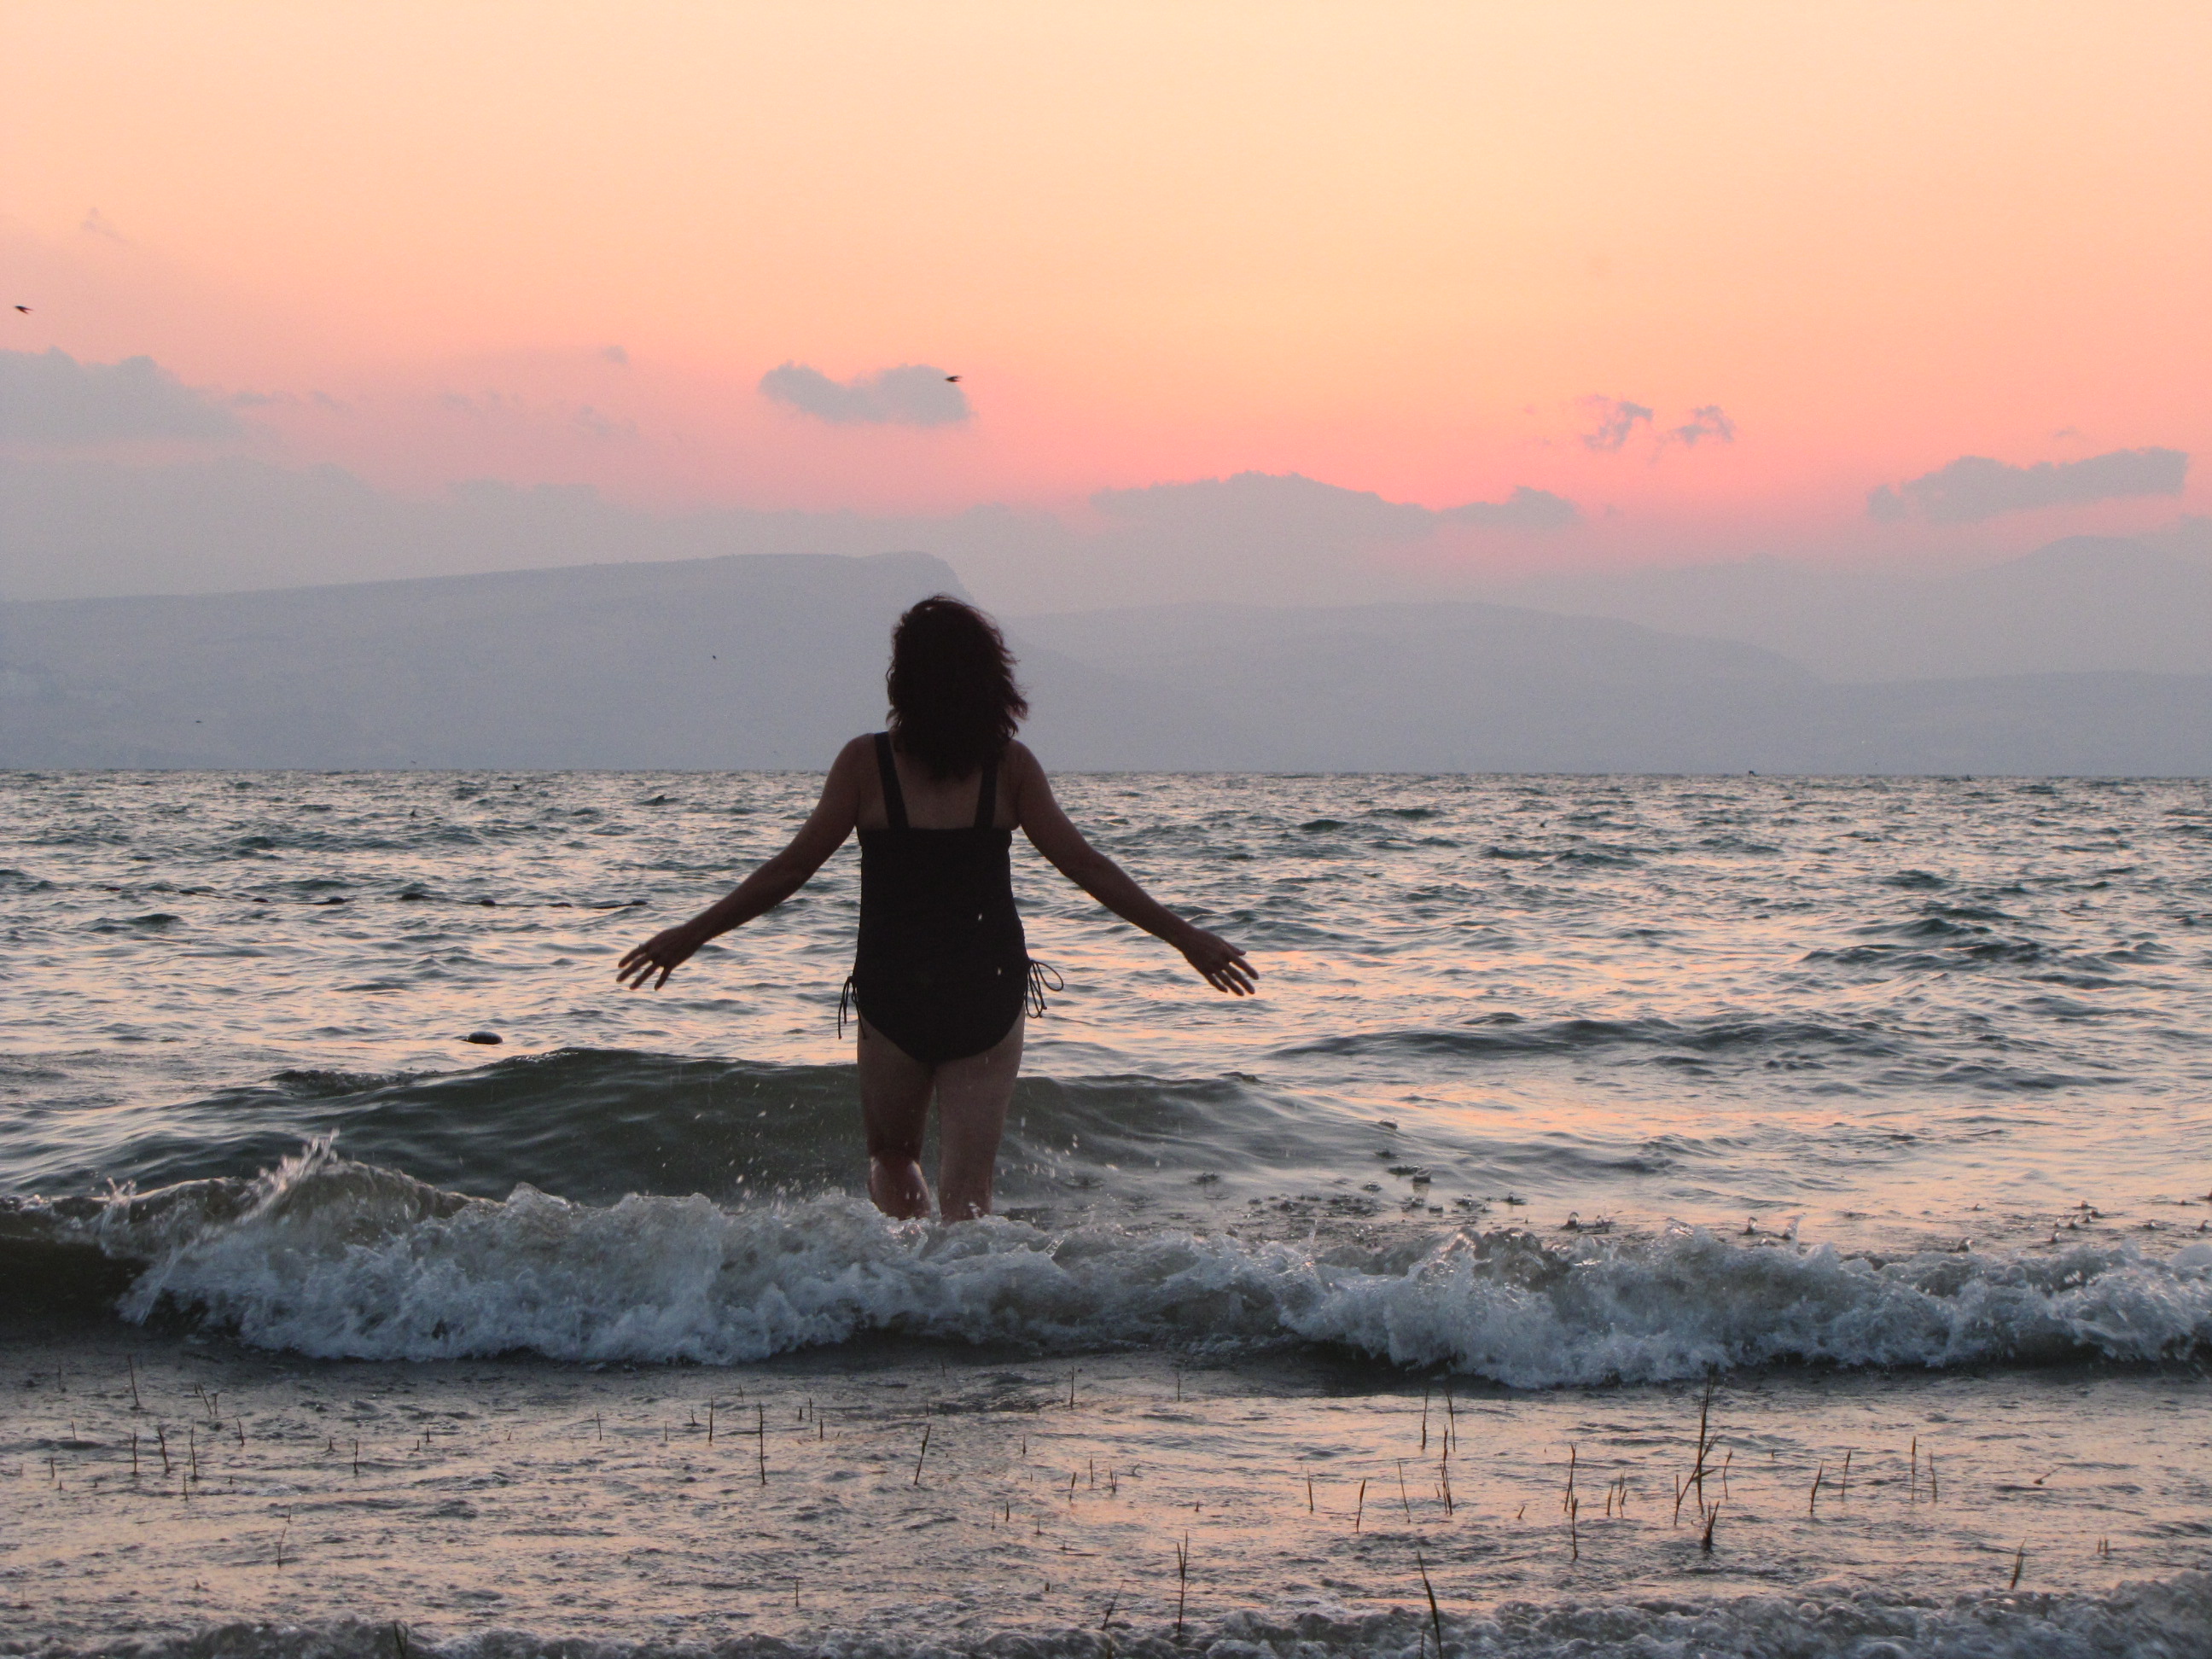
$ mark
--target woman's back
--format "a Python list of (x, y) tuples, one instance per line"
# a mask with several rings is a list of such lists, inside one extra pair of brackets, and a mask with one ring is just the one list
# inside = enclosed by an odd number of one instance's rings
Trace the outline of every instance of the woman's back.
[[(967, 828), (975, 823), (981, 768), (952, 778), (937, 778), (911, 757), (899, 755), (894, 744), (893, 761), (908, 824), (914, 829), (939, 830)], [(1015, 755), (1021, 746), (1009, 743), (1006, 759), (1000, 764), (990, 823), (994, 828), (1011, 830), (1017, 825)], [(871, 767), (865, 771), (857, 827), (865, 831), (888, 827), (891, 820), (879, 769)]]

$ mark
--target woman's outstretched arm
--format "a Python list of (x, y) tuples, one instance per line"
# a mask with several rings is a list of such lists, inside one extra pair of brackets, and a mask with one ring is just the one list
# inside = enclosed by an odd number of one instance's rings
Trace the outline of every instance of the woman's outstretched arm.
[(617, 967), (617, 978), (629, 988), (660, 988), (673, 970), (707, 942), (766, 913), (795, 892), (845, 841), (858, 822), (864, 769), (872, 763), (870, 739), (859, 737), (848, 744), (833, 764), (816, 808), (788, 845), (754, 870), (734, 890), (690, 920), (665, 930), (624, 955)]
[(1216, 989), (1238, 996), (1255, 993), (1256, 973), (1240, 948), (1173, 914), (1149, 896), (1114, 860), (1091, 845), (1060, 809), (1042, 767), (1024, 745), (1012, 744), (1017, 820), (1031, 842), (1058, 870), (1117, 915), (1171, 945)]

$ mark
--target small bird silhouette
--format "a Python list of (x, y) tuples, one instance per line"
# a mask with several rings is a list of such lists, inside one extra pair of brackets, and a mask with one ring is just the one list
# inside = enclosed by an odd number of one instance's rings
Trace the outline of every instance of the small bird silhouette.
[(957, 374), (945, 376), (946, 383), (957, 383), (962, 377)]
[(27, 314), (31, 313), (32, 307), (23, 305), (17, 305), (14, 307), (18, 313)]

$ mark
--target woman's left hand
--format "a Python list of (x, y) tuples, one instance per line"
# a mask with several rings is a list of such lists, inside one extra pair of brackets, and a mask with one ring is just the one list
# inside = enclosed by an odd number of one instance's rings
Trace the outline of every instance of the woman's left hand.
[(629, 988), (647, 988), (646, 981), (653, 980), (650, 988), (656, 990), (665, 984), (674, 969), (696, 952), (702, 941), (688, 925), (681, 925), (665, 930), (624, 955), (617, 967), (617, 980)]
[(1194, 936), (1178, 945), (1193, 968), (1217, 990), (1237, 996), (1255, 994), (1257, 974), (1240, 948), (1206, 930), (1194, 930)]

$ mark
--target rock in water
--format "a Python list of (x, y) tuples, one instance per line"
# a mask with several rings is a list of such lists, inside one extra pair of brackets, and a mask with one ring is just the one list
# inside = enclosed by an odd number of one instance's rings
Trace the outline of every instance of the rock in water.
[(485, 1030), (470, 1032), (463, 1039), (465, 1042), (484, 1045), (500, 1045), (504, 1040), (497, 1032)]

